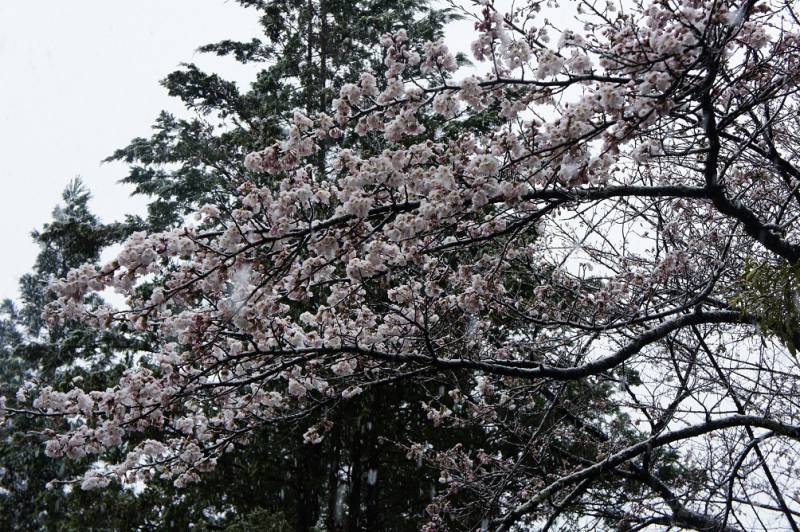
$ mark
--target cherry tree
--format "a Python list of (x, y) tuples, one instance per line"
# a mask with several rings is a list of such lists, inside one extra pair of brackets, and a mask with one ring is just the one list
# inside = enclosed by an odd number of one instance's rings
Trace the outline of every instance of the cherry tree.
[[(131, 236), (118, 257), (101, 268), (80, 267), (52, 286), (59, 298), (45, 310), (48, 321), (78, 320), (100, 326), (120, 323), (158, 339), (159, 349), (107, 390), (41, 388), (29, 411), (5, 409), (6, 417), (27, 413), (70, 418), (73, 430), (48, 435), (47, 454), (79, 458), (123, 447), (126, 460), (96, 468), (79, 481), (84, 489), (103, 487), (113, 478), (134, 481), (163, 476), (182, 486), (197, 480), (259, 427), (325, 410), (402, 379), (431, 390), (424, 406), (433, 427), (480, 427), (493, 447), (474, 448), (469, 440), (446, 449), (408, 435), (408, 457), (440, 470), (440, 486), (427, 509), (430, 529), (607, 526), (631, 531), (661, 524), (708, 531), (783, 526), (798, 531), (800, 499), (794, 494), (800, 432), (797, 377), (800, 185), (798, 100), (800, 24), (790, 2), (721, 0), (641, 3), (570, 2), (557, 9), (531, 0), (507, 13), (485, 0), (461, 7), (474, 18), (473, 56), (489, 73), (462, 72), (443, 41), (427, 43), (420, 56), (402, 29), (383, 38), (385, 68), (344, 86), (330, 113), (307, 116), (298, 110), (284, 140), (247, 156), (237, 183), (236, 208), (228, 213), (207, 205), (181, 230)], [(128, 298), (124, 308), (85, 305), (87, 296), (110, 288)], [(306, 445), (322, 442), (332, 423), (319, 421), (304, 432)], [(353, 139), (378, 139), (389, 148), (375, 154), (353, 149)], [(257, 172), (273, 176), (279, 186), (259, 187), (247, 178)]]

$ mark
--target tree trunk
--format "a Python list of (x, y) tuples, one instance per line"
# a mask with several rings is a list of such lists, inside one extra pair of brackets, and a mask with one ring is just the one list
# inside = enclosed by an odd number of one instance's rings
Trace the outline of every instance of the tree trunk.
[(348, 498), (348, 513), (345, 532), (355, 532), (358, 528), (361, 506), (361, 487), (363, 471), (362, 462), (362, 435), (359, 429), (353, 438), (351, 457), (350, 492)]

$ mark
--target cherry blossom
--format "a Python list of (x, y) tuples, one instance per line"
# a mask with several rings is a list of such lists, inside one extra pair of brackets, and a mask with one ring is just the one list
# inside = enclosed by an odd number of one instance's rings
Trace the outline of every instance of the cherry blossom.
[[(748, 461), (756, 444), (781, 453), (800, 435), (795, 359), (787, 351), (797, 332), (764, 331), (758, 289), (741, 272), (758, 268), (795, 272), (800, 256), (797, 148), (797, 23), (788, 4), (705, 2), (633, 4), (621, 12), (582, 3), (573, 14), (581, 27), (557, 29), (532, 1), (511, 16), (487, 1), (477, 4), (473, 57), (491, 67), (488, 74), (461, 73), (445, 42), (412, 43), (404, 30), (383, 37), (383, 74), (367, 72), (342, 88), (328, 115), (294, 114), (285, 139), (246, 156), (233, 212), (206, 205), (197, 213), (207, 226), (131, 236), (117, 258), (101, 268), (82, 266), (51, 286), (58, 299), (45, 312), (49, 321), (78, 320), (97, 325), (121, 324), (156, 337), (159, 350), (106, 391), (37, 389), (32, 412), (73, 417), (74, 429), (51, 436), (45, 449), (50, 457), (100, 455), (148, 432), (161, 436), (127, 447), (127, 459), (82, 478), (83, 489), (102, 488), (110, 478), (170, 477), (177, 487), (200, 481), (216, 460), (267, 421), (301, 417), (313, 409), (332, 409), (397, 379), (416, 379), (425, 387), (433, 374), (449, 387), (421, 405), (432, 427), (481, 427), (498, 448), (473, 450), (466, 441), (453, 448), (429, 450), (420, 441), (410, 454), (440, 471), (441, 491), (430, 505), (431, 530), (444, 529), (449, 520), (489, 519), (493, 530), (561, 513), (559, 503), (632, 481), (648, 494), (624, 505), (634, 521), (733, 531), (733, 517), (747, 503), (716, 488), (741, 473), (757, 485), (783, 465), (772, 455), (762, 466)], [(657, 468), (667, 449), (682, 453), (687, 470), (704, 462), (717, 464), (684, 500)], [(127, 297), (127, 308), (92, 307), (85, 297), (109, 288)], [(791, 521), (779, 488), (768, 484), (770, 512)], [(359, 151), (351, 142), (351, 132), (366, 141), (372, 133), (383, 139), (380, 149)], [(594, 459), (576, 457), (557, 442), (575, 442), (598, 450)], [(311, 425), (302, 437), (307, 445), (321, 443), (327, 428)], [(562, 461), (539, 467), (537, 449), (561, 453)], [(275, 177), (276, 187), (260, 187), (249, 180), (256, 171)], [(318, 170), (323, 139), (325, 172)], [(145, 297), (141, 286), (156, 283)]]

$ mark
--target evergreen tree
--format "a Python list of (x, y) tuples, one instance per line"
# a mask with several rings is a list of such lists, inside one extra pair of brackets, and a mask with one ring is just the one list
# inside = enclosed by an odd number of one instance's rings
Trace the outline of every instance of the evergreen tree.
[[(53, 209), (52, 220), (31, 236), (41, 246), (32, 271), (20, 278), (20, 300), (18, 305), (6, 298), (0, 309), (0, 395), (13, 398), (18, 395), (24, 405), (26, 382), (45, 382), (57, 389), (67, 389), (78, 381), (89, 387), (109, 386), (127, 365), (126, 354), (136, 347), (122, 330), (98, 330), (76, 322), (61, 326), (46, 326), (40, 318), (44, 305), (52, 299), (47, 287), (51, 279), (65, 276), (69, 270), (85, 263), (97, 263), (102, 249), (124, 237), (132, 228), (126, 223), (102, 224), (89, 208), (90, 193), (77, 177), (63, 190), (63, 204)], [(77, 510), (68, 493), (61, 489), (46, 489), (47, 482), (67, 474), (79, 474), (89, 463), (69, 463), (45, 457), (39, 432), (44, 428), (41, 419), (25, 416), (14, 416), (13, 431), (7, 431), (0, 443), (0, 491), (0, 529), (23, 530), (59, 528), (68, 514)]]
[(240, 5), (257, 9), (263, 35), (248, 41), (226, 40), (200, 47), (200, 52), (232, 57), (238, 62), (260, 68), (248, 90), (243, 90), (233, 82), (189, 64), (167, 76), (163, 84), (171, 96), (178, 97), (194, 116), (182, 119), (164, 111), (156, 119), (151, 138), (134, 138), (126, 147), (115, 152), (108, 160), (128, 162), (131, 172), (121, 181), (134, 185), (136, 193), (149, 197), (148, 223), (149, 229), (161, 229), (179, 224), (183, 216), (206, 203), (228, 209), (236, 188), (244, 178), (257, 183), (264, 178), (254, 173), (245, 173), (241, 163), (246, 154), (285, 135), (290, 126), (292, 110), (299, 109), (310, 115), (319, 112), (329, 112), (333, 99), (343, 84), (356, 82), (363, 68), (382, 64), (380, 40), (383, 34), (401, 28), (420, 40), (439, 38), (446, 23), (456, 18), (452, 11), (431, 8), (426, 0), (294, 0), (279, 2), (255, 0), (237, 0)]
[[(311, 115), (330, 111), (333, 100), (344, 83), (355, 83), (364, 67), (381, 69), (382, 55), (379, 41), (384, 34), (402, 28), (421, 41), (441, 37), (444, 25), (456, 17), (452, 11), (433, 9), (423, 0), (316, 1), (264, 2), (241, 0), (240, 4), (258, 9), (264, 36), (247, 41), (227, 40), (199, 48), (202, 52), (234, 57), (237, 61), (264, 67), (246, 92), (216, 74), (203, 72), (192, 63), (169, 75), (163, 82), (170, 95), (179, 97), (195, 117), (184, 120), (164, 112), (157, 118), (151, 138), (138, 138), (108, 159), (130, 163), (130, 174), (122, 180), (135, 186), (137, 193), (149, 196), (147, 227), (155, 231), (179, 224), (186, 214), (206, 203), (230, 211), (235, 190), (245, 179), (262, 184), (260, 175), (244, 171), (240, 162), (249, 151), (286, 135), (295, 108)], [(201, 486), (190, 487), (186, 498), (174, 493), (182, 513), (215, 515), (205, 521), (220, 527), (250, 514), (269, 519), (278, 514), (296, 530), (307, 530), (320, 523), (327, 530), (387, 529), (416, 530), (437, 483), (432, 473), (421, 471), (394, 442), (407, 442), (407, 434), (425, 433), (429, 424), (418, 405), (422, 391), (397, 383), (389, 396), (374, 397), (368, 393), (346, 405), (328, 405), (318, 420), (332, 422), (334, 427), (320, 446), (303, 445), (302, 430), (291, 425), (266, 427), (258, 436), (257, 450), (227, 456)], [(353, 141), (361, 152), (378, 151), (383, 140), (370, 138), (365, 142)], [(318, 156), (318, 171), (329, 173), (323, 150)], [(241, 489), (219, 491), (219, 487), (234, 485)], [(398, 416), (385, 417), (385, 411), (397, 412)], [(170, 490), (166, 485), (151, 489)]]

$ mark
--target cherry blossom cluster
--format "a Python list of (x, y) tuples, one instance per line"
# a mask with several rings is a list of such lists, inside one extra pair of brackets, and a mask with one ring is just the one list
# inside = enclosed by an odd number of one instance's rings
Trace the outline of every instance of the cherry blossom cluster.
[[(689, 2), (634, 5), (629, 13), (581, 9), (581, 27), (554, 29), (533, 2), (516, 14), (503, 14), (490, 2), (479, 2), (472, 54), (492, 67), (487, 75), (460, 74), (455, 56), (441, 40), (415, 48), (403, 29), (384, 37), (383, 74), (363, 73), (357, 83), (344, 84), (329, 114), (307, 116), (298, 110), (284, 139), (246, 157), (235, 208), (229, 214), (209, 204), (198, 211), (199, 225), (165, 233), (133, 235), (117, 258), (100, 269), (85, 265), (52, 286), (58, 298), (45, 312), (50, 321), (78, 320), (104, 326), (120, 322), (157, 338), (156, 352), (108, 391), (41, 389), (33, 409), (81, 419), (74, 430), (51, 437), (47, 454), (77, 458), (118, 447), (133, 434), (156, 429), (164, 438), (135, 444), (124, 462), (86, 475), (83, 488), (104, 487), (110, 477), (144, 480), (161, 474), (181, 486), (195, 481), (255, 428), (353, 400), (395, 379), (416, 378), (417, 370), (468, 371), (471, 376), (422, 405), (432, 426), (492, 426), (490, 442), (521, 440), (535, 425), (518, 422), (561, 400), (558, 383), (590, 379), (629, 388), (628, 373), (674, 365), (685, 396), (689, 385), (675, 351), (699, 349), (694, 333), (752, 328), (753, 318), (731, 304), (746, 260), (796, 263), (800, 257), (791, 220), (798, 214), (796, 157), (782, 128), (796, 124), (797, 32), (775, 29), (786, 11), (771, 3)], [(413, 451), (441, 470), (442, 492), (429, 509), (434, 530), (459, 510), (451, 506), (465, 494), (500, 511), (500, 526), (539, 511), (539, 494), (571, 486), (569, 457), (549, 475), (565, 474), (563, 484), (550, 485), (529, 465), (517, 479), (515, 456), (464, 447)], [(610, 408), (617, 395), (588, 400), (592, 431), (578, 413), (546, 431), (551, 439), (607, 436), (598, 447), (612, 454), (626, 444), (616, 433), (649, 435), (633, 425), (622, 431), (605, 421), (622, 408), (676, 411), (654, 393), (645, 407), (628, 398)], [(110, 287), (127, 297), (128, 308), (91, 307), (85, 297)], [(775, 127), (770, 146), (753, 137), (763, 111)], [(303, 438), (309, 446), (323, 441), (330, 425), (309, 426)], [(276, 186), (254, 185), (252, 172), (271, 175)], [(641, 385), (663, 390), (664, 381), (641, 379)], [(514, 495), (490, 502), (497, 488)], [(353, 138), (374, 148), (363, 151)], [(561, 33), (553, 45), (547, 33)]]

